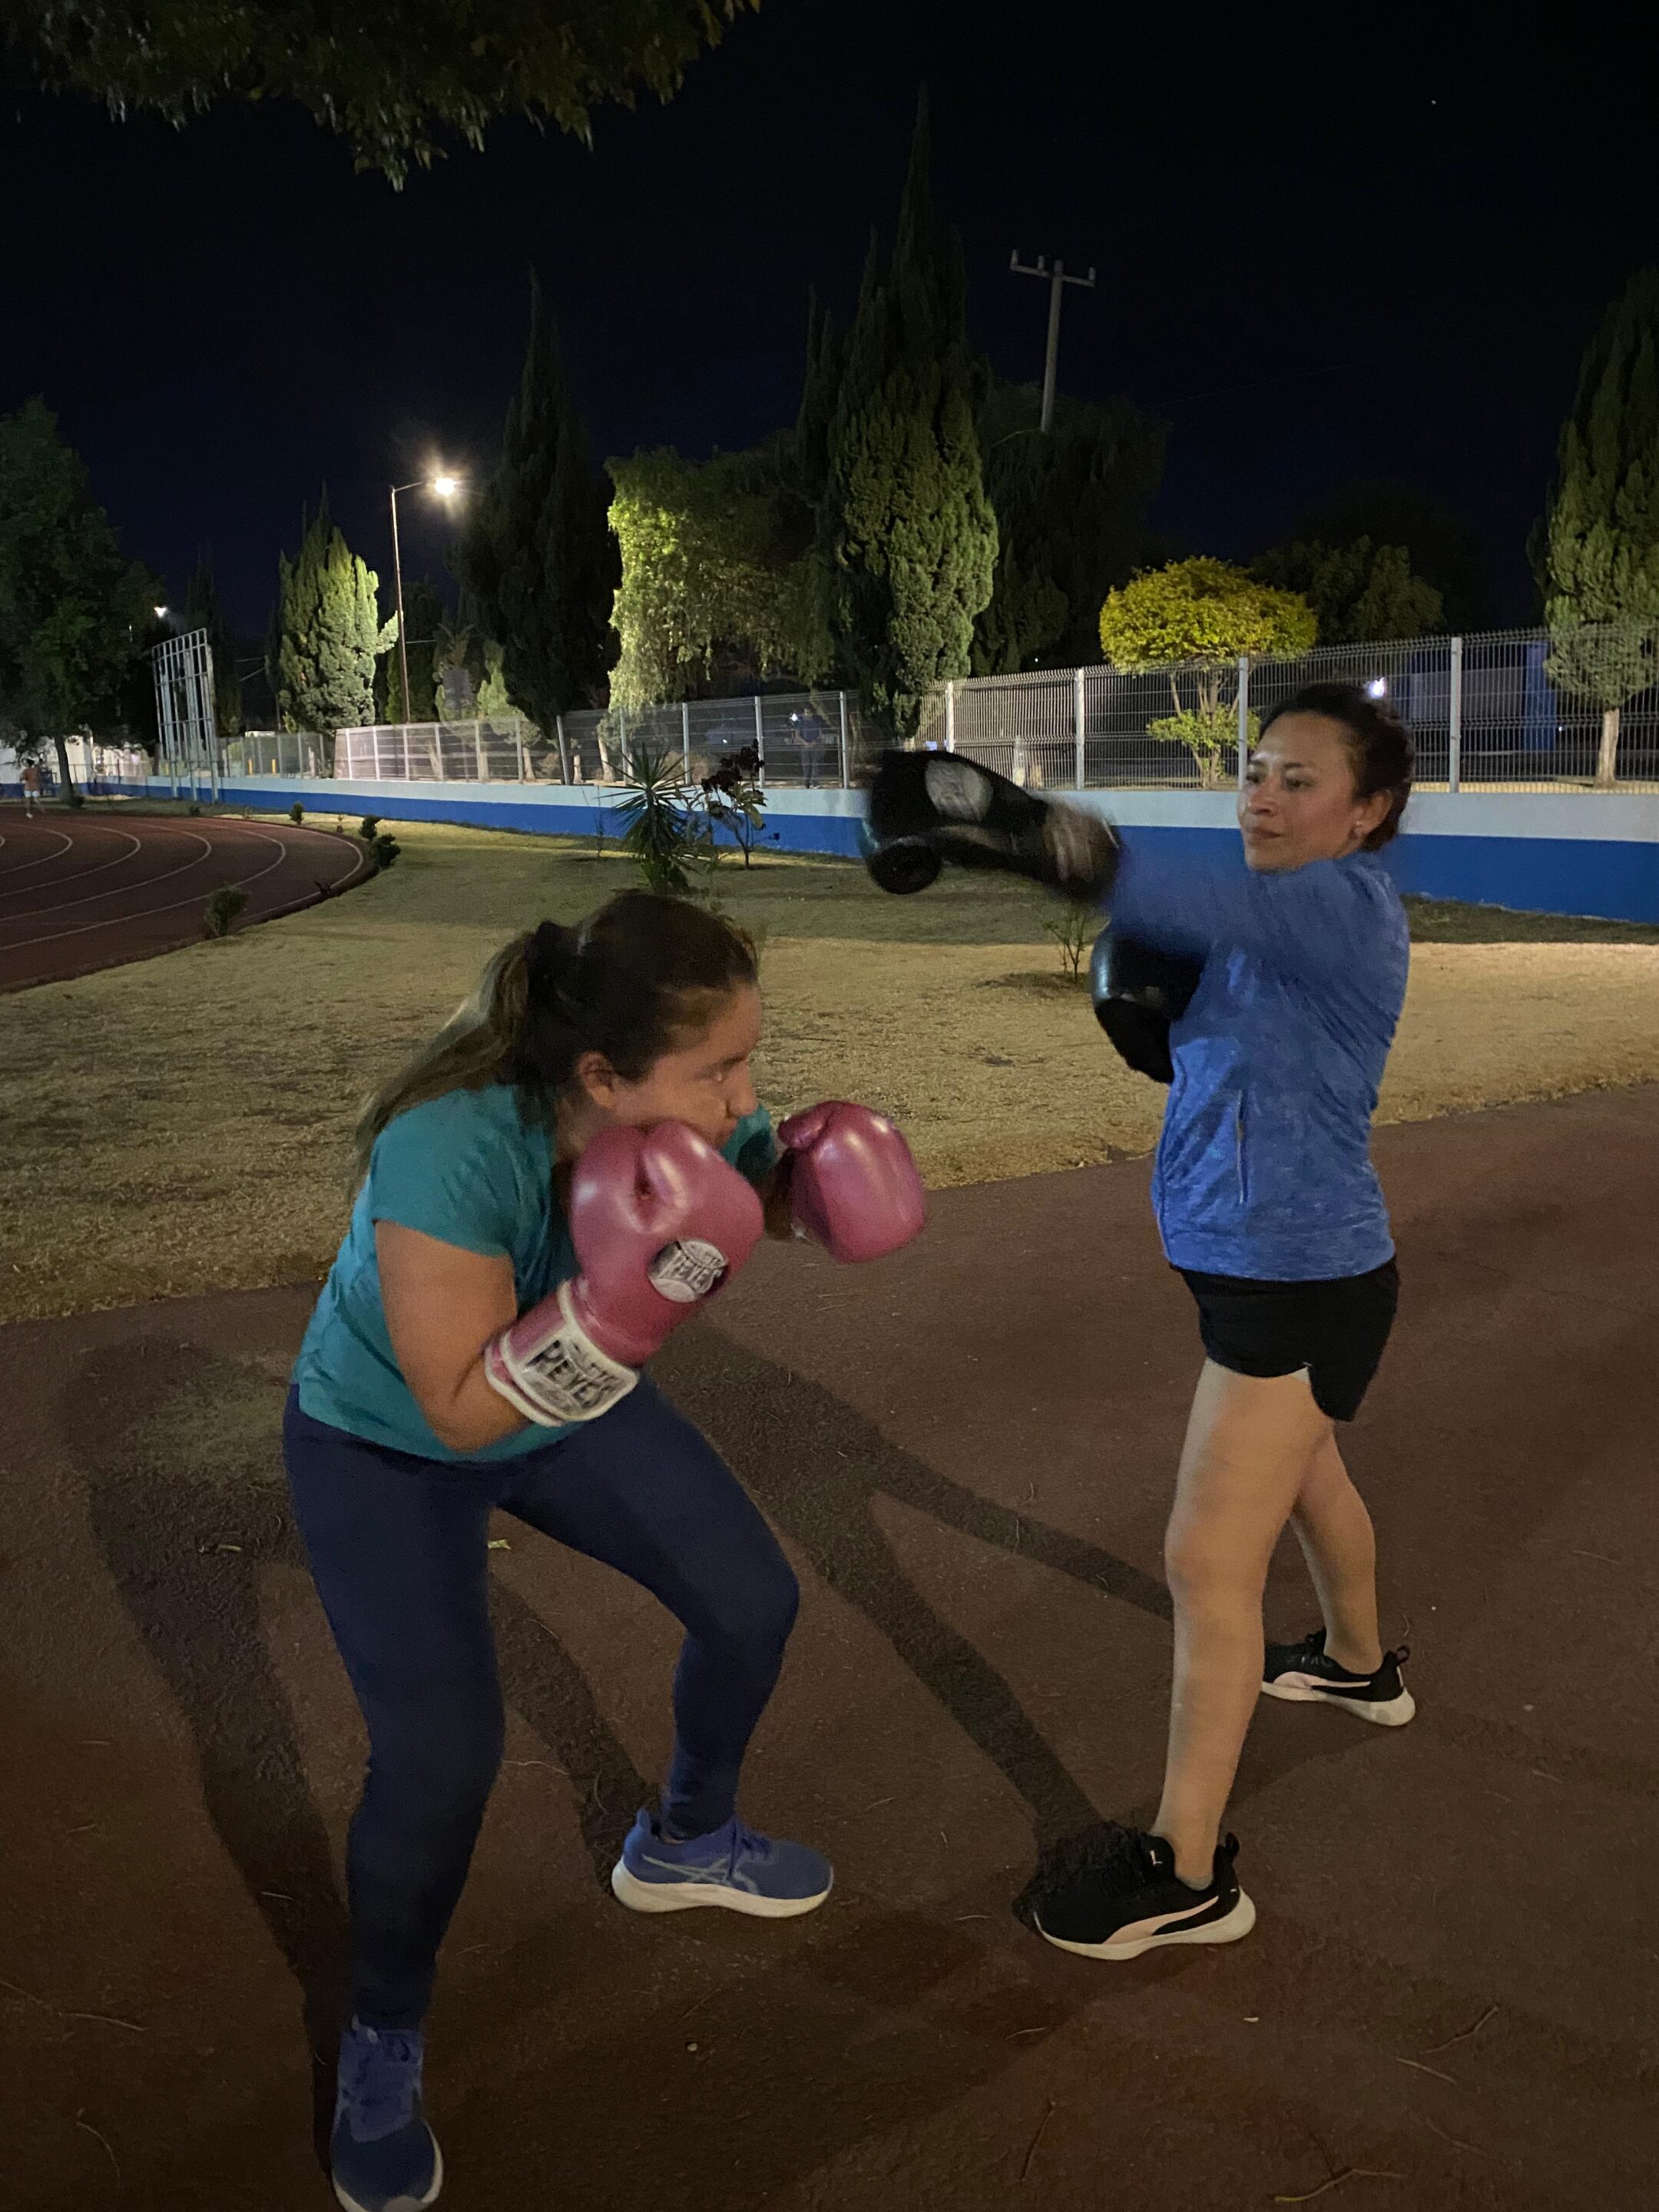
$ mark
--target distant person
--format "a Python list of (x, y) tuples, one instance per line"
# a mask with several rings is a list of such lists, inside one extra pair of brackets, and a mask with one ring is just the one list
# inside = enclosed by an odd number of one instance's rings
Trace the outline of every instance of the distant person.
[(368, 1727), (370, 1765), (348, 1845), (352, 2018), (342, 2038), (331, 2163), (337, 2197), (349, 2212), (411, 2212), (436, 2200), (443, 2168), (422, 2103), (422, 2032), (440, 1946), (461, 1891), (502, 1752), (503, 1703), (489, 1614), (488, 1520), (496, 1508), (647, 1589), (685, 1627), (674, 1686), (675, 1749), (659, 1805), (640, 1812), (611, 1876), (617, 1899), (641, 1913), (715, 1905), (772, 1919), (810, 1912), (830, 1893), (830, 1864), (815, 1850), (754, 1832), (735, 1811), (744, 1754), (777, 1678), (799, 1601), (795, 1576), (757, 1509), (710, 1443), (639, 1370), (750, 1255), (763, 1233), (809, 1235), (844, 1261), (878, 1257), (914, 1237), (924, 1218), (921, 1186), (902, 1137), (884, 1118), (843, 1102), (813, 1107), (774, 1131), (749, 1074), (763, 1020), (753, 945), (732, 926), (685, 902), (635, 890), (615, 896), (574, 929), (545, 921), (496, 955), (473, 1001), (372, 1098), (358, 1127), (361, 1186), (348, 1232), (303, 1341), (283, 1425), (294, 1506), (323, 1604)]
[(31, 759), (25, 762), (21, 769), (21, 783), (26, 819), (30, 817), (40, 808), (41, 796), (41, 777), (38, 764)]

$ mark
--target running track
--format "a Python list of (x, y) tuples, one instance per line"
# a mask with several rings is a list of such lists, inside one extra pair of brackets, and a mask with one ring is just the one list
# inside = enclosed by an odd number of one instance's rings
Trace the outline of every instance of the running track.
[[(1386, 1634), (1410, 1639), (1419, 1717), (1402, 1731), (1263, 1700), (1229, 1814), (1261, 1920), (1246, 1942), (1106, 1966), (1050, 1950), (1010, 1910), (1040, 1857), (1101, 1817), (1151, 1819), (1163, 1760), (1170, 1659), (1159, 1541), (1199, 1354), (1190, 1302), (1158, 1252), (1144, 1160), (936, 1193), (927, 1236), (878, 1267), (772, 1243), (656, 1363), (659, 1381), (720, 1445), (781, 1536), (804, 1584), (803, 1613), (744, 1779), (752, 1816), (830, 1850), (838, 1886), (823, 1912), (788, 1923), (694, 1912), (641, 1922), (610, 1897), (610, 1860), (666, 1755), (675, 1630), (643, 1591), (503, 1518), (489, 1580), (509, 1718), (508, 1754), (442, 1965), (428, 2086), (452, 2180), (441, 2212), (1645, 2212), (1659, 2172), (1659, 1697), (1653, 1468), (1659, 1425), (1659, 1087), (1382, 1128), (1376, 1146), (1401, 1251), (1401, 1326), (1346, 1449), (1379, 1519)], [(326, 2212), (309, 2125), (339, 2007), (340, 1850), (361, 1776), (362, 1733), (287, 1509), (277, 1429), (315, 1282), (0, 1328), (0, 2208), (28, 2212)], [(1287, 1543), (1268, 1590), (1275, 1635), (1309, 1625), (1308, 1589)]]
[(248, 899), (237, 928), (295, 910), (360, 878), (367, 859), (359, 841), (285, 824), (204, 817), (58, 814), (27, 819), (16, 807), (0, 810), (0, 994), (148, 957), (200, 940), (204, 901), (218, 887), (244, 887)]

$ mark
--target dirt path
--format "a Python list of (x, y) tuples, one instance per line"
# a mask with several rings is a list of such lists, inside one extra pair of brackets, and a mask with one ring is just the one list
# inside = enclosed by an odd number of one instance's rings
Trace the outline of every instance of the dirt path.
[[(665, 1753), (672, 1634), (647, 1599), (508, 1522), (494, 1559), (509, 1749), (432, 2019), (431, 2101), (453, 2174), (444, 2206), (720, 2212), (1209, 2212), (1297, 2201), (1340, 2173), (1343, 2212), (1621, 2212), (1647, 2201), (1659, 2145), (1659, 1984), (1648, 1881), (1659, 1829), (1651, 1494), (1659, 1402), (1659, 1090), (1383, 1130), (1377, 1148), (1395, 1211), (1407, 1291), (1400, 1334), (1351, 1449), (1383, 1535), (1387, 1632), (1411, 1636), (1421, 1720), (1395, 1737), (1321, 1710), (1263, 1706), (1233, 1808), (1261, 1924), (1247, 1943), (1108, 1970), (1047, 1950), (1010, 1913), (1042, 1850), (1099, 1815), (1145, 1817), (1159, 1769), (1169, 1649), (1158, 1535), (1196, 1351), (1184, 1293), (1157, 1259), (1139, 1162), (943, 1193), (921, 1246), (867, 1273), (772, 1248), (662, 1364), (663, 1380), (720, 1442), (782, 1534), (805, 1589), (802, 1623), (746, 1789), (751, 1814), (831, 1849), (840, 1881), (823, 1913), (789, 1927), (623, 1915), (599, 1877)], [(8, 2111), (0, 2205), (295, 2212), (331, 2201), (312, 2158), (306, 2002), (320, 2039), (339, 1925), (337, 1857), (361, 1757), (355, 1715), (288, 1522), (276, 1462), (276, 1417), (308, 1294), (267, 1291), (0, 1330), (0, 1753), (6, 1775), (0, 2009)], [(1310, 1607), (1289, 1556), (1275, 1569), (1270, 1626), (1299, 1631)]]
[(203, 817), (89, 815), (58, 811), (27, 819), (20, 809), (0, 810), (0, 994), (143, 959), (200, 939), (203, 908), (209, 894), (224, 885), (240, 886), (248, 898), (239, 927), (306, 906), (359, 878), (368, 863), (361, 842), (289, 825)]

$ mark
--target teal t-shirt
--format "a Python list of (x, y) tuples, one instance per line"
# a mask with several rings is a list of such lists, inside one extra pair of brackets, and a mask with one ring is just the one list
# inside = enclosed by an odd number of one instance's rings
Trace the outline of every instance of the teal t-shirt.
[[(302, 1410), (315, 1419), (376, 1443), (434, 1460), (500, 1460), (543, 1447), (568, 1430), (530, 1425), (472, 1455), (445, 1447), (427, 1424), (396, 1363), (381, 1303), (374, 1225), (385, 1218), (469, 1251), (512, 1258), (519, 1311), (524, 1312), (580, 1271), (555, 1185), (548, 1131), (522, 1118), (514, 1089), (495, 1085), (451, 1092), (398, 1114), (376, 1139), (344, 1239), (307, 1330), (293, 1373)], [(776, 1155), (771, 1122), (763, 1108), (743, 1120), (723, 1149), (724, 1157), (758, 1186)]]

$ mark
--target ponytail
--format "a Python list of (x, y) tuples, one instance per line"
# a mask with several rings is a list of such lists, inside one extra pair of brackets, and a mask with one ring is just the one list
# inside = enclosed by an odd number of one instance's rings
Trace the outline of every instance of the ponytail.
[(490, 961), (475, 992), (436, 1034), (366, 1101), (356, 1127), (355, 1150), (358, 1177), (366, 1172), (374, 1141), (396, 1115), (453, 1091), (512, 1084), (526, 1118), (551, 1124), (560, 1097), (575, 1082), (576, 1065), (587, 1052), (599, 1051), (623, 1080), (636, 1081), (683, 1036), (703, 1027), (724, 996), (757, 980), (755, 947), (745, 932), (687, 901), (643, 891), (617, 894), (574, 929), (548, 920), (509, 940)]

